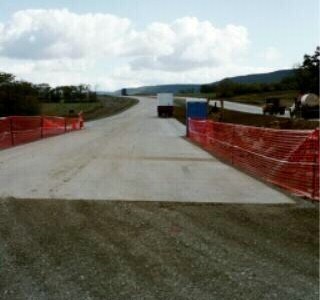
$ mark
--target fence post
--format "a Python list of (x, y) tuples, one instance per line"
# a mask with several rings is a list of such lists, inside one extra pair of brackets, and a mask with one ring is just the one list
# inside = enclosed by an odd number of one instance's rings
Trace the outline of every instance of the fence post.
[(220, 106), (221, 110), (220, 115), (220, 121), (224, 121), (224, 100), (220, 100)]
[(206, 141), (206, 145), (205, 145), (207, 150), (211, 149), (210, 148), (210, 127), (211, 123), (208, 119), (206, 122), (206, 137), (205, 135)]
[(65, 132), (67, 132), (67, 118), (64, 118), (64, 120), (65, 122), (64, 121)]
[(318, 166), (319, 160), (318, 162), (319, 148), (319, 129), (316, 129), (313, 134), (315, 137), (311, 140), (313, 140), (313, 147), (314, 151), (313, 156), (314, 156), (313, 161), (313, 166), (312, 170), (313, 174), (312, 175), (312, 199), (315, 199), (318, 192), (319, 186), (319, 182), (317, 182), (319, 169), (318, 170)]
[(83, 127), (84, 120), (83, 117), (83, 113), (81, 110), (78, 115), (80, 127), (79, 129), (82, 129)]
[(186, 117), (186, 122), (187, 120), (186, 125), (186, 137), (189, 138), (190, 137), (189, 132), (190, 123), (189, 125), (190, 121), (190, 118)]
[(14, 140), (13, 125), (13, 121), (11, 117), (9, 117), (10, 122), (10, 126), (11, 140), (12, 146), (14, 146)]
[(40, 131), (41, 139), (43, 138), (43, 116), (41, 116), (40, 126), (40, 130), (42, 131)]
[(235, 149), (234, 140), (235, 130), (235, 126), (234, 124), (230, 125), (232, 126), (232, 131), (231, 146), (231, 164), (234, 165), (234, 147)]

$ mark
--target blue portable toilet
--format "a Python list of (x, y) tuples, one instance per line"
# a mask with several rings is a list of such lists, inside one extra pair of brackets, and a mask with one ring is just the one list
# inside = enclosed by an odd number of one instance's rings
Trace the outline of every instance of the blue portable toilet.
[(198, 119), (207, 119), (207, 114), (208, 108), (207, 99), (201, 98), (187, 98), (186, 101), (186, 114), (187, 134), (188, 137), (188, 129), (189, 131), (188, 124), (188, 120), (189, 118)]

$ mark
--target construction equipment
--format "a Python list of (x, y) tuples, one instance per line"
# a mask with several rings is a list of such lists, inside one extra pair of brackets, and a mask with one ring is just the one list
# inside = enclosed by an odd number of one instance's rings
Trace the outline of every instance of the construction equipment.
[(267, 98), (264, 105), (262, 109), (264, 115), (268, 114), (271, 115), (277, 114), (284, 115), (285, 113), (286, 106), (284, 105), (282, 105), (280, 98), (274, 97), (270, 97), (272, 98)]
[(161, 117), (172, 117), (173, 115), (173, 94), (169, 93), (160, 93), (157, 95), (158, 103), (158, 108), (157, 106), (158, 116)]
[(291, 118), (292, 117), (308, 119), (319, 118), (319, 114), (320, 102), (319, 96), (315, 94), (309, 93), (310, 94), (305, 94), (299, 97), (297, 97), (292, 105), (289, 109)]

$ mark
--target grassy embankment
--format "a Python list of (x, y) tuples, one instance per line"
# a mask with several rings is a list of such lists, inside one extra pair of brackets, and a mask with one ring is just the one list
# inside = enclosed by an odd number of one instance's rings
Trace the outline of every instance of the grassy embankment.
[[(280, 91), (266, 92), (249, 94), (241, 95), (237, 95), (229, 98), (225, 98), (225, 100), (231, 101), (233, 102), (249, 104), (254, 105), (261, 106), (265, 103), (265, 99), (269, 97), (276, 97), (280, 98), (282, 103), (284, 103), (287, 107), (291, 106), (293, 102), (295, 97), (298, 95), (298, 91), (292, 90), (289, 90), (285, 91)], [(200, 93), (195, 93), (193, 94), (180, 94), (177, 96), (182, 97), (189, 97), (204, 98), (219, 99), (219, 97), (217, 97), (215, 93), (206, 93), (208, 94)]]
[[(83, 103), (43, 103), (42, 106), (41, 112), (43, 115), (60, 116), (69, 116), (72, 114), (76, 114), (81, 111), (83, 111), (85, 120), (92, 120), (107, 117), (116, 114), (125, 110), (129, 108), (138, 103), (138, 100), (131, 98), (124, 98), (112, 96), (99, 96), (99, 102)], [(69, 112), (73, 111), (73, 113)]]
[(282, 91), (268, 92), (260, 93), (235, 96), (229, 99), (226, 100), (228, 100), (241, 103), (245, 103), (253, 105), (261, 106), (265, 103), (265, 99), (269, 97), (275, 97), (280, 98), (281, 102), (288, 108), (289, 107), (293, 104), (295, 97), (297, 97), (298, 93), (298, 91), (293, 90), (290, 90), (286, 91)]
[[(239, 124), (252, 126), (263, 127), (275, 128), (288, 129), (313, 129), (319, 127), (319, 121), (311, 121), (300, 119), (281, 118), (276, 116), (262, 115), (241, 112), (230, 110), (225, 109), (223, 116), (220, 111), (214, 113), (210, 113), (208, 117), (213, 120), (218, 121), (229, 123)], [(175, 102), (174, 117), (181, 122), (185, 124), (185, 103), (184, 99), (179, 98), (178, 100), (176, 97)], [(252, 96), (252, 94), (250, 100), (258, 103), (259, 95)], [(290, 99), (290, 93), (283, 93), (282, 95), (283, 99)], [(244, 99), (237, 102), (244, 101), (241, 103), (244, 103), (245, 96), (238, 96)], [(260, 94), (260, 99), (264, 97), (263, 94)], [(252, 102), (249, 103), (253, 104)]]

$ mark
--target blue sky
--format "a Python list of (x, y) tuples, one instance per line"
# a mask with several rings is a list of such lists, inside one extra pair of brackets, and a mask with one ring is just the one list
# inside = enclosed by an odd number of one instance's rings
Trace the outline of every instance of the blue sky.
[[(204, 82), (217, 80), (221, 77), (292, 67), (295, 63), (300, 62), (304, 53), (312, 53), (319, 42), (319, 5), (317, 0), (271, 0), (267, 1), (235, 0), (217, 1), (213, 0), (181, 1), (156, 0), (80, 1), (58, 0), (54, 1), (44, 0), (24, 1), (0, 1), (0, 23), (4, 29), (0, 32), (0, 71), (14, 71), (22, 78), (38, 82), (45, 79), (54, 85), (59, 84), (64, 80), (68, 83), (77, 83), (77, 81), (88, 81), (93, 85), (98, 84), (101, 89), (112, 89), (127, 85), (151, 84), (181, 82)], [(85, 47), (78, 54), (75, 48), (79, 49), (79, 38), (71, 36), (75, 43), (70, 45), (70, 49), (64, 44), (61, 51), (61, 41), (45, 40), (36, 25), (12, 36), (12, 28), (18, 28), (22, 20), (34, 18), (34, 23), (43, 28), (50, 26), (49, 33), (56, 32), (43, 18), (48, 10), (53, 10), (57, 13), (48, 14), (48, 19), (61, 20), (58, 13), (66, 8), (75, 18), (74, 24), (78, 24), (77, 17), (84, 22), (89, 22), (80, 17), (91, 13), (95, 20), (99, 14), (116, 16), (121, 24), (113, 23), (115, 35), (108, 36), (107, 24), (97, 22), (94, 30), (103, 32), (103, 35), (86, 34), (103, 42), (105, 36), (109, 48), (116, 37), (123, 35), (123, 40), (118, 42), (118, 48), (109, 51), (105, 49), (98, 53)], [(32, 42), (32, 53), (28, 55), (20, 55), (15, 49), (24, 46), (26, 38)], [(14, 14), (18, 11), (26, 12), (31, 9), (35, 10), (42, 9), (42, 16), (26, 13), (21, 15), (13, 21)], [(54, 54), (51, 45), (50, 51), (44, 48), (46, 42), (54, 43), (60, 47), (58, 52)], [(176, 29), (177, 20), (184, 20), (180, 27), (190, 31), (189, 37), (182, 37), (184, 30)], [(121, 47), (132, 49), (126, 53), (122, 53)], [(122, 20), (129, 20), (129, 27), (123, 24)], [(59, 68), (52, 68), (53, 64), (60, 64)], [(155, 22), (162, 26), (151, 27)], [(207, 58), (199, 60), (195, 55)], [(230, 24), (236, 28), (227, 29)], [(127, 39), (131, 39), (131, 44), (127, 44)], [(28, 52), (28, 46), (22, 52)], [(145, 46), (137, 47), (138, 43)], [(63, 71), (64, 64), (68, 67)], [(222, 38), (225, 34), (225, 44)], [(198, 44), (203, 40), (203, 46)], [(86, 31), (85, 25), (81, 29)]]

